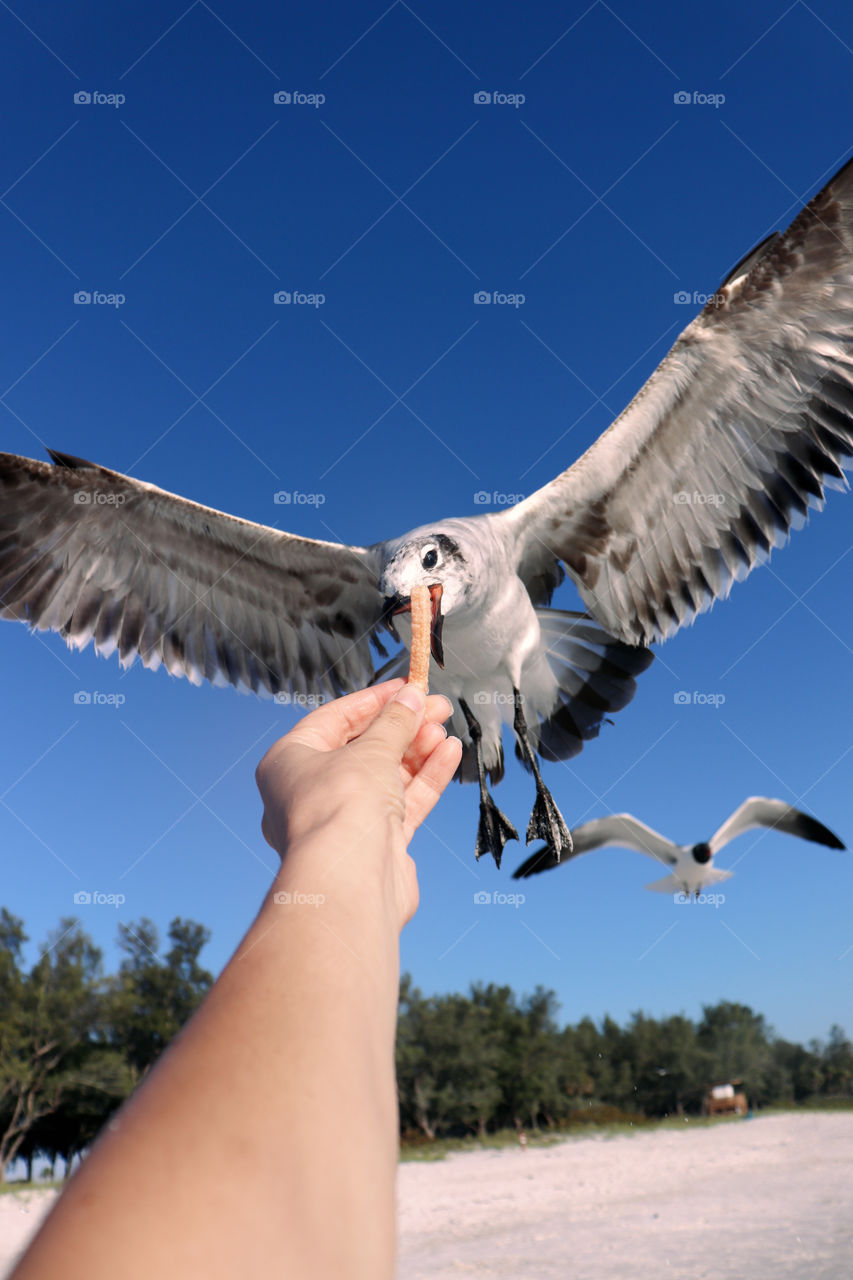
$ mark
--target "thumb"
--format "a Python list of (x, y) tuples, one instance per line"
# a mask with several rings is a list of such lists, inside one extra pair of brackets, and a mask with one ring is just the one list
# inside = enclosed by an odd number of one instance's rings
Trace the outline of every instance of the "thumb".
[(375, 747), (381, 747), (399, 764), (423, 723), (426, 701), (425, 695), (418, 686), (406, 683), (385, 706), (380, 714), (361, 736), (360, 741)]

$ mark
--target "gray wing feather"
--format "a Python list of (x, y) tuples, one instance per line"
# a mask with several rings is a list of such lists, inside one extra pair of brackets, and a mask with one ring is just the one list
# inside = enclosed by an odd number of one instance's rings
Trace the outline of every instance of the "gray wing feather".
[(633, 644), (666, 637), (722, 596), (806, 520), (809, 508), (822, 506), (825, 486), (846, 487), (843, 469), (853, 453), (853, 165), (850, 161), (799, 215), (788, 230), (745, 260), (687, 329), (627, 409), (568, 471), (501, 516), (508, 541), (519, 547), (519, 572), (526, 583), (542, 582), (558, 559), (565, 564), (589, 610), (613, 634)]
[(171, 674), (273, 694), (283, 691), (333, 695), (367, 684), (374, 671), (369, 642), (381, 650), (382, 600), (377, 586), (382, 549), (353, 547), (301, 538), (217, 512), (100, 466), (64, 455), (53, 455), (59, 466), (0, 453), (0, 616), (27, 622), (32, 628), (59, 630), (73, 648), (93, 643), (101, 654), (117, 653), (124, 666), (138, 656), (147, 668), (166, 667)]
[(779, 800), (762, 797), (750, 797), (739, 806), (709, 841), (713, 854), (739, 835), (756, 827), (766, 827), (834, 848), (843, 850), (845, 846), (834, 833), (813, 817)]
[(514, 879), (526, 878), (570, 861), (574, 858), (597, 848), (612, 847), (631, 848), (669, 866), (676, 866), (679, 847), (629, 814), (618, 814), (590, 821), (575, 828), (571, 831), (573, 850), (557, 862), (552, 852), (546, 847), (535, 851), (513, 874)]

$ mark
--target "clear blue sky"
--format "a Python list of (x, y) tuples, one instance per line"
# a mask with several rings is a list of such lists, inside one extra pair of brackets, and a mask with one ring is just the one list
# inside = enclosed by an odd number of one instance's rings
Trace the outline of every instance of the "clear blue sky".
[[(42, 458), (44, 444), (103, 463), (220, 509), (304, 534), (365, 544), (442, 516), (475, 513), (475, 492), (528, 493), (571, 463), (627, 402), (698, 308), (673, 301), (678, 291), (709, 293), (752, 243), (788, 221), (850, 152), (853, 140), (853, 18), (847, 3), (541, 4), (242, 5), (223, 0), (121, 6), (20, 0), (0, 8), (3, 120), (0, 218), (5, 335), (0, 352), (0, 448)], [(269, 884), (274, 859), (261, 839), (253, 765), (295, 714), (278, 706), (66, 650), (61, 639), (2, 624), (1, 900), (25, 919), (35, 947), (82, 890), (125, 895), (125, 904), (78, 909), (112, 965), (117, 920), (195, 918), (213, 929), (207, 965), (221, 968)], [(509, 845), (502, 872), (473, 860), (477, 792), (454, 786), (414, 842), (423, 904), (403, 938), (403, 963), (426, 992), (464, 989), (473, 980), (555, 988), (565, 1017), (687, 1012), (723, 998), (751, 1003), (785, 1036), (806, 1040), (839, 1021), (853, 1032), (853, 858), (778, 835), (749, 835), (725, 851), (718, 865), (737, 868), (721, 907), (684, 907), (642, 889), (659, 871), (635, 853), (602, 852), (521, 887), (509, 879), (524, 850)], [(850, 499), (833, 492), (826, 511), (723, 603), (663, 647), (632, 703), (576, 761), (544, 770), (569, 823), (626, 809), (679, 841), (704, 839), (748, 793), (798, 802), (852, 843)], [(531, 780), (513, 765), (496, 798), (523, 831), (533, 798)], [(479, 890), (526, 893), (523, 905), (474, 905)], [(521, 305), (474, 305), (477, 290), (525, 295)], [(121, 305), (73, 303), (78, 290), (125, 296)], [(276, 491), (323, 495), (322, 505), (274, 503)], [(325, 296), (321, 305), (273, 303), (277, 291)], [(675, 703), (679, 690), (725, 697), (721, 705)], [(74, 704), (79, 690), (123, 697), (124, 703)], [(122, 103), (73, 101), (78, 94), (125, 95)], [(526, 98), (477, 104), (476, 92)]]

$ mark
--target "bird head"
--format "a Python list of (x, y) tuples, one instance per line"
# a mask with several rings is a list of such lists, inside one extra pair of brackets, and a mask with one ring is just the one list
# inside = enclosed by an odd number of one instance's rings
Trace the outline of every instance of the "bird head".
[(409, 611), (411, 591), (416, 584), (429, 587), (432, 606), (431, 651), (437, 663), (443, 667), (442, 627), (444, 618), (450, 614), (465, 600), (471, 581), (468, 565), (456, 541), (445, 534), (417, 531), (396, 547), (385, 565), (380, 582), (380, 589), (386, 600), (386, 617)]
[(707, 864), (712, 859), (712, 851), (710, 845), (705, 842), (701, 842), (694, 845), (691, 850), (694, 860), (701, 865)]

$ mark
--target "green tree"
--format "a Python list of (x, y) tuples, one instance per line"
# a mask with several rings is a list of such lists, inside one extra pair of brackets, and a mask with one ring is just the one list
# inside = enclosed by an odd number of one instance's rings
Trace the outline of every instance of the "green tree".
[(213, 981), (212, 975), (198, 964), (200, 952), (209, 940), (209, 930), (195, 922), (174, 918), (169, 928), (170, 947), (163, 959), (159, 956), (160, 945), (159, 934), (153, 922), (145, 918), (131, 925), (119, 924), (119, 945), (125, 956), (113, 985), (111, 1008), (111, 1043), (122, 1048), (136, 1080), (144, 1074), (197, 1008)]
[(0, 1179), (36, 1124), (55, 1114), (71, 1092), (85, 1082), (100, 1088), (97, 1063), (83, 1063), (91, 1046), (98, 1044), (103, 1031), (104, 987), (101, 971), (101, 954), (74, 918), (64, 919), (48, 939), (41, 956), (28, 974), (23, 968), (22, 949), (26, 938), (22, 922), (4, 909), (0, 914), (0, 1119)]

